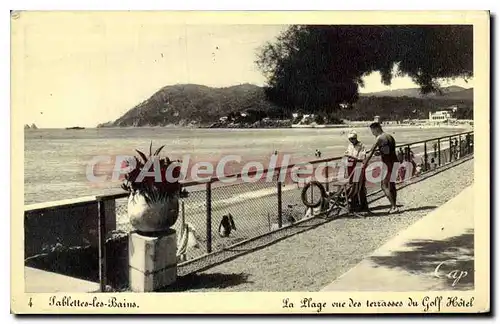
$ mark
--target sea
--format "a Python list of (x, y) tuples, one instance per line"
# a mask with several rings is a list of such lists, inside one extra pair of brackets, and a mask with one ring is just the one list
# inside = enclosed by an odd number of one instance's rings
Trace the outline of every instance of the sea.
[[(135, 128), (46, 129), (24, 130), (24, 205), (90, 196), (124, 192), (120, 187), (121, 182), (111, 180), (109, 168), (114, 163), (112, 159), (105, 168), (96, 169), (95, 175), (109, 175), (108, 180), (97, 183), (90, 181), (87, 175), (91, 162), (98, 156), (113, 158), (120, 155), (137, 155), (135, 148), (147, 154), (151, 143), (153, 150), (165, 144), (160, 156), (167, 156), (172, 160), (189, 158), (190, 164), (201, 161), (216, 162), (226, 155), (236, 155), (241, 157), (241, 162), (229, 164), (230, 171), (239, 172), (244, 162), (257, 161), (267, 168), (270, 158), (275, 151), (292, 156), (289, 164), (317, 159), (315, 155), (316, 148), (322, 152), (321, 159), (343, 155), (348, 143), (347, 136), (348, 128), (309, 128), (297, 129), (293, 128), (275, 129), (199, 129), (152, 127)], [(466, 131), (465, 127), (440, 127), (394, 126), (383, 129), (393, 135), (398, 145), (443, 136), (451, 135)], [(374, 138), (368, 128), (355, 128), (359, 138), (367, 147), (373, 144)]]

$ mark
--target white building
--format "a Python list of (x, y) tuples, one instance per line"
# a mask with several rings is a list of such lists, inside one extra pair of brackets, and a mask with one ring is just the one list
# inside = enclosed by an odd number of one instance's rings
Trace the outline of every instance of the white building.
[(452, 116), (450, 112), (448, 111), (436, 111), (435, 113), (429, 112), (429, 121), (434, 122), (446, 122), (452, 119)]

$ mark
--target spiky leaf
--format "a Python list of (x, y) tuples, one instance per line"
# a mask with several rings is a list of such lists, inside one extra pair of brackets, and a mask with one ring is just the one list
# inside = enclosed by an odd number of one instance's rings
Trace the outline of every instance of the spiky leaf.
[(146, 164), (148, 160), (145, 154), (140, 151), (136, 149), (136, 150), (143, 160), (144, 162), (142, 163)]
[(157, 156), (164, 147), (166, 145), (164, 145), (162, 146), (155, 151), (154, 155)]

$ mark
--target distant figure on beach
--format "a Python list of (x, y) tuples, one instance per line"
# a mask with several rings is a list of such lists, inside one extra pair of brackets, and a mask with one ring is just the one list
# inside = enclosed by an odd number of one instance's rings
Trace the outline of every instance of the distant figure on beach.
[(416, 168), (417, 166), (415, 160), (414, 154), (412, 150), (408, 147), (405, 147), (404, 152), (404, 162), (406, 162), (406, 164), (411, 164), (412, 166), (412, 174), (410, 175), (414, 176), (416, 172)]
[(278, 155), (278, 151), (276, 149), (274, 152), (274, 155)]
[(417, 165), (416, 169), (415, 176), (419, 176), (421, 174), (423, 166), (422, 162), (421, 164)]
[(403, 151), (401, 147), (399, 147), (398, 154), (397, 153), (398, 159), (398, 160), (401, 164), (402, 163), (404, 159), (404, 155)]
[(458, 141), (455, 137), (453, 144), (453, 155), (455, 160), (457, 160), (459, 157), (459, 150)]
[[(401, 165), (398, 171), (398, 181), (400, 181), (404, 179), (405, 171), (405, 169), (404, 165)], [(400, 146), (397, 155), (398, 162), (402, 164), (403, 163), (405, 159), (404, 157), (404, 153), (401, 147)]]
[(466, 153), (469, 154), (473, 152), (473, 143), (471, 134), (467, 134), (466, 137)]
[(230, 234), (232, 230), (236, 230), (236, 228), (233, 217), (231, 213), (227, 213), (229, 214), (223, 216), (219, 225), (218, 231), (220, 237), (228, 237)]
[(412, 150), (409, 147), (405, 147), (404, 152), (404, 160), (408, 162), (414, 163), (414, 154)]
[(321, 158), (321, 153), (322, 155), (321, 150), (320, 152), (317, 148), (315, 152), (315, 157)]
[(437, 163), (436, 163), (434, 158), (431, 158), (430, 167), (431, 170), (433, 170), (437, 167)]
[(404, 148), (404, 153), (401, 148), (400, 146), (398, 154), (398, 161), (403, 164), (399, 167), (398, 174), (398, 180), (404, 181), (403, 180), (405, 179), (407, 169), (408, 169), (409, 164), (412, 164), (412, 176), (415, 175), (416, 171), (416, 164), (414, 161), (414, 156), (412, 151), (407, 147)]
[(386, 176), (381, 181), (381, 188), (388, 199), (391, 205), (389, 212), (390, 214), (399, 212), (396, 202), (397, 198), (397, 194), (395, 182), (397, 180), (392, 177), (393, 168), (395, 164), (398, 163), (398, 158), (396, 152), (396, 141), (391, 135), (384, 132), (380, 124), (380, 123), (375, 122), (370, 125), (370, 129), (372, 133), (376, 138), (376, 142), (371, 149), (369, 154), (363, 162), (363, 168), (365, 169), (377, 149), (380, 151), (381, 159), (387, 170)]

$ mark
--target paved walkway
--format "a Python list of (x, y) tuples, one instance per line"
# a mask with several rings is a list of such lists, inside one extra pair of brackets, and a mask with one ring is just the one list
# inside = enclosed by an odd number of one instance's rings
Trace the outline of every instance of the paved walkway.
[(323, 291), (421, 291), (462, 289), (473, 289), (474, 281), (474, 199), (474, 190), (472, 185), (465, 189), (457, 196), (427, 215), (392, 239), (352, 269), (324, 288)]
[(25, 275), (25, 292), (32, 293), (46, 293), (69, 292), (76, 293), (80, 292), (84, 293), (89, 292), (95, 292), (99, 291), (100, 287), (98, 283), (96, 283), (67, 276), (30, 267), (24, 267)]
[(176, 290), (197, 292), (214, 291), (319, 291), (340, 276), (347, 272), (399, 233), (454, 197), (473, 184), (474, 159), (472, 159), (424, 180), (405, 187), (398, 191), (398, 204), (402, 205), (400, 214), (387, 214), (388, 202), (385, 197), (369, 204), (375, 215), (364, 219), (352, 218), (340, 218), (253, 252), (216, 266), (205, 271), (179, 278)]

